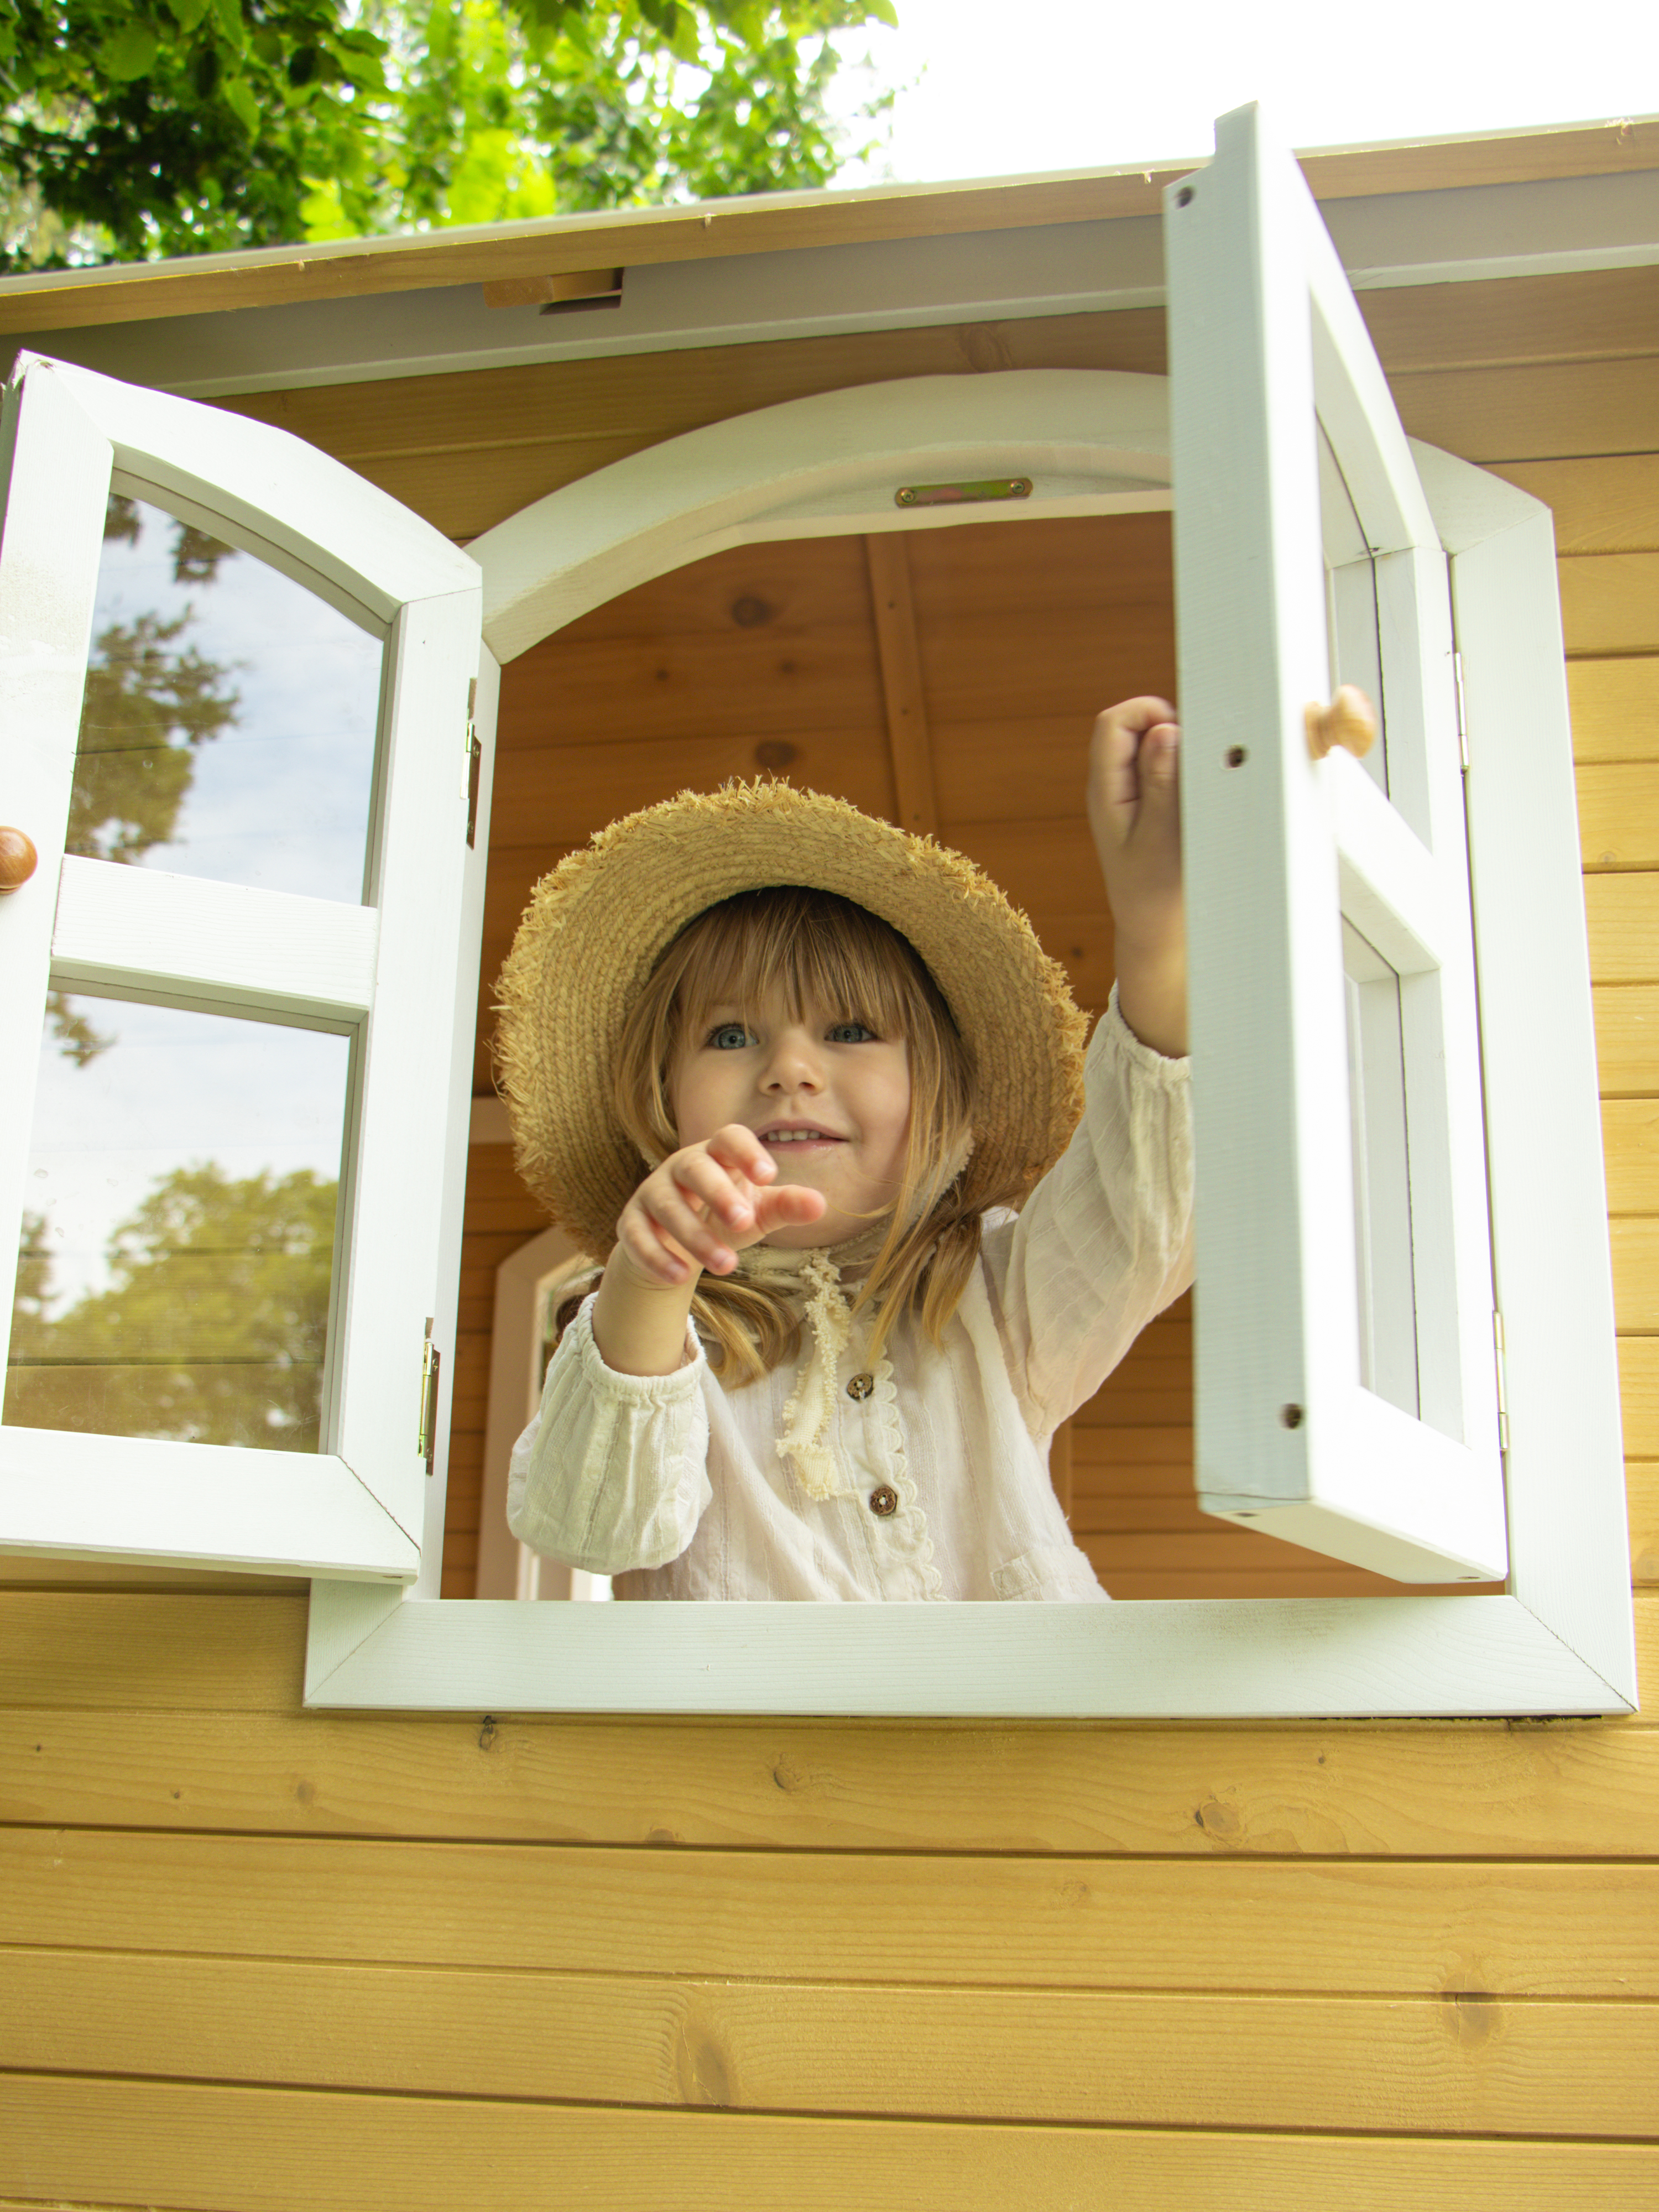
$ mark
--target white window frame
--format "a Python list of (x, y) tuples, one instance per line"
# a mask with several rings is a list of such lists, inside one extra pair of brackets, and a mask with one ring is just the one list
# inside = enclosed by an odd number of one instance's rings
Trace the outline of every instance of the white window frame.
[[(434, 1492), (420, 1439), (428, 1328), (444, 1377), (453, 1347), (483, 848), (467, 853), (468, 701), (485, 722), (494, 711), (494, 659), (480, 656), (481, 580), (476, 565), (429, 526), (337, 462), (270, 427), (41, 358), (23, 356), (7, 394), (8, 487), (0, 580), (0, 811), (30, 834), (40, 856), (34, 878), (0, 905), (0, 1025), (10, 1062), (0, 1095), (0, 1249), (17, 1250), (45, 994), (52, 982), (171, 1005), (323, 1027), (353, 1039), (324, 1449), (313, 1455), (0, 1427), (0, 1548), (87, 1559), (308, 1572), (398, 1587), (416, 1578)], [(65, 856), (63, 850), (107, 495), (112, 483), (220, 532), (325, 598), (386, 642), (370, 902), (351, 905)]]
[[(314, 1587), (306, 1698), (313, 1705), (459, 1710), (1175, 1717), (1627, 1711), (1635, 1696), (1613, 1319), (1588, 969), (1550, 516), (1537, 502), (1468, 464), (1419, 447), (1416, 457), (1455, 572), (1471, 726), (1470, 824), (1480, 922), (1493, 943), (1481, 981), (1492, 1168), (1511, 1346), (1511, 1577), (1510, 1595), (1028, 1607), (590, 1606), (477, 1599), (429, 1607), (341, 1584)], [(1143, 511), (1172, 504), (1164, 380), (1103, 372), (1028, 371), (915, 380), (817, 396), (690, 433), (576, 482), (473, 541), (486, 578), (486, 639), (505, 661), (586, 611), (651, 578), (741, 543), (917, 526), (923, 518), (893, 507), (896, 485), (1019, 473), (1034, 480), (1020, 515)], [(1532, 984), (1543, 977), (1556, 1003), (1550, 1097), (1540, 1099)], [(1533, 1235), (1540, 1164), (1568, 1160), (1545, 1247)], [(936, 508), (922, 527), (982, 519)]]

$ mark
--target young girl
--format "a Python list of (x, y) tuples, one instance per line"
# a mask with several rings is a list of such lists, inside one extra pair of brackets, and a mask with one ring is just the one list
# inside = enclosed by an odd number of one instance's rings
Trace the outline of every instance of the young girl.
[(1166, 701), (1140, 697), (1111, 709), (1097, 723), (1089, 769), (1089, 815), (1115, 921), (1117, 984), (1082, 1069), (1082, 1018), (1025, 921), (968, 860), (830, 799), (766, 782), (684, 797), (614, 824), (539, 884), (502, 975), (500, 1056), (522, 1174), (602, 1268), (566, 1302), (538, 1413), (512, 1455), (508, 1522), (537, 1551), (614, 1578), (619, 1599), (1097, 1600), (1105, 1595), (1067, 1530), (1046, 1471), (1049, 1439), (1190, 1279), (1190, 1158), (1175, 721)]

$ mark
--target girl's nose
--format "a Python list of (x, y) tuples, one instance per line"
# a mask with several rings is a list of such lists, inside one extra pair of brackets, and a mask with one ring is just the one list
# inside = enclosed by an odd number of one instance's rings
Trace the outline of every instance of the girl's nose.
[(823, 1085), (822, 1057), (815, 1049), (815, 1040), (805, 1030), (785, 1030), (777, 1035), (763, 1074), (763, 1086), (770, 1091), (815, 1090)]

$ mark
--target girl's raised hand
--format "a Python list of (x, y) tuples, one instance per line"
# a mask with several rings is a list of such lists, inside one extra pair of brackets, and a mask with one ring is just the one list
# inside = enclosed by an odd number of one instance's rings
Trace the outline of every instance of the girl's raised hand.
[(673, 1153), (638, 1187), (617, 1221), (618, 1251), (629, 1267), (655, 1288), (693, 1286), (702, 1268), (723, 1275), (736, 1267), (737, 1254), (781, 1227), (811, 1223), (826, 1210), (823, 1194), (799, 1185), (773, 1186), (777, 1165), (754, 1131), (732, 1123), (709, 1138)]
[(1178, 773), (1180, 733), (1174, 707), (1162, 697), (1145, 696), (1121, 702), (1097, 717), (1091, 743), (1087, 792), (1089, 819), (1114, 919), (1120, 1009), (1141, 1040), (1169, 1056), (1181, 1056), (1187, 1049), (1186, 972)]

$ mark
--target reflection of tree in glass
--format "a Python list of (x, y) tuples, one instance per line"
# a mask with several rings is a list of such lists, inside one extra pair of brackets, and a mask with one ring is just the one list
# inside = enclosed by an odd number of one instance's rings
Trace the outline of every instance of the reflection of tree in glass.
[[(227, 687), (230, 670), (178, 641), (194, 621), (194, 607), (188, 606), (169, 621), (153, 611), (104, 628), (94, 641), (84, 696), (65, 849), (80, 856), (125, 863), (139, 861), (153, 846), (173, 842), (194, 775), (194, 750), (236, 722), (240, 696)], [(221, 562), (236, 550), (191, 525), (173, 518), (172, 573), (175, 584), (213, 584)], [(65, 1055), (83, 1066), (108, 1044), (60, 991), (47, 1002), (50, 1025)], [(144, 532), (145, 517), (135, 498), (112, 492), (104, 526), (105, 541), (138, 544)]]
[(179, 1169), (162, 1179), (110, 1238), (111, 1288), (85, 1296), (54, 1321), (44, 1218), (27, 1216), (15, 1310), (5, 1419), (19, 1425), (305, 1451), (317, 1450), (338, 1183), (309, 1170), (232, 1179), (215, 1164)]

